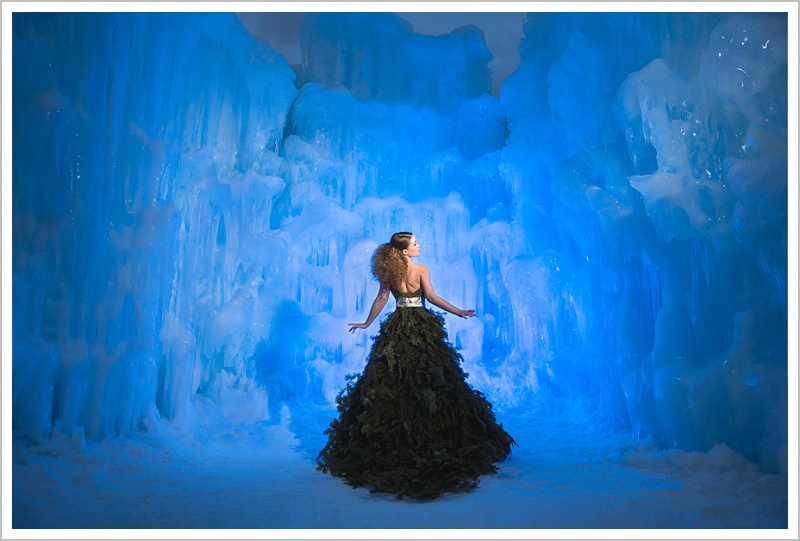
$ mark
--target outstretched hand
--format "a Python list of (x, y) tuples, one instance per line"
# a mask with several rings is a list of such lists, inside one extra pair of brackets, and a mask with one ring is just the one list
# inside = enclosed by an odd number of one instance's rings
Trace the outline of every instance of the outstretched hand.
[(364, 323), (349, 323), (350, 327), (349, 332), (353, 332), (354, 333), (356, 329), (365, 329), (369, 326), (368, 325)]
[(460, 310), (458, 314), (456, 314), (463, 318), (473, 317), (475, 316), (475, 312), (474, 308), (469, 310)]

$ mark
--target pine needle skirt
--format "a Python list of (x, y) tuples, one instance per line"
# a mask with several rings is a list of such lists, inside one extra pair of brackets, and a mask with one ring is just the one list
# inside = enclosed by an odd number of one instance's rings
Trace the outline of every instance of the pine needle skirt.
[(479, 475), (497, 472), (495, 463), (508, 457), (515, 442), (496, 420), (492, 407), (481, 392), (471, 388), (461, 367), (462, 357), (447, 340), (443, 317), (423, 307), (397, 309), (384, 320), (374, 342), (363, 374), (350, 376), (346, 386), (337, 397), (338, 416), (325, 432), (329, 439), (317, 458), (318, 469), (341, 478), (354, 487), (367, 486), (371, 491), (430, 501), (445, 492), (459, 492), (476, 488)]

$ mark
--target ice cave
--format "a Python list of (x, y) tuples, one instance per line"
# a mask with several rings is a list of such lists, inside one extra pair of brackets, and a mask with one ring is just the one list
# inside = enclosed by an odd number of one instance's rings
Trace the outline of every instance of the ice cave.
[[(118, 535), (121, 530), (155, 529), (167, 532), (232, 529), (258, 536), (299, 528), (312, 535), (377, 535), (381, 530), (422, 529), (437, 533), (522, 529), (533, 535), (576, 529), (580, 536), (607, 529), (642, 536), (647, 529), (761, 530), (762, 537), (796, 531), (796, 429), (790, 387), (797, 375), (790, 253), (798, 247), (788, 203), (797, 196), (789, 112), (796, 114), (796, 6), (786, 12), (532, 12), (519, 16), (518, 65), (494, 92), (486, 30), (494, 14), (439, 34), (419, 34), (402, 12), (306, 12), (298, 15), (299, 62), (293, 62), (245, 26), (242, 14), (219, 12), (54, 12), (4, 8), (3, 35), (10, 127), (4, 170), (4, 297), (12, 312), (4, 320), (4, 459), (4, 533)], [(363, 321), (380, 286), (369, 270), (372, 253), (395, 231), (415, 233), (438, 293), (452, 303), (477, 310), (473, 319), (444, 315), (449, 340), (461, 353), (470, 384), (484, 393), (520, 447), (474, 490), (420, 504), (352, 488), (314, 468), (346, 376), (361, 373), (378, 326), (348, 334), (348, 322)]]

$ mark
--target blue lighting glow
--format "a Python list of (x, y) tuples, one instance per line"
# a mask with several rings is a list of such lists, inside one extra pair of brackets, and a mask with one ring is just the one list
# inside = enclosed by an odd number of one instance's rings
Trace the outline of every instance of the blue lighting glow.
[[(352, 490), (310, 471), (346, 375), (362, 371), (378, 323), (364, 333), (348, 334), (347, 322), (364, 320), (378, 288), (369, 268), (370, 256), (395, 231), (413, 231), (438, 294), (477, 318), (445, 317), (450, 340), (462, 354), (471, 385), (485, 393), (522, 449), (473, 493), (440, 501), (446, 511), (485, 493), (491, 498), (548, 498), (559, 484), (535, 472), (544, 465), (585, 463), (589, 488), (620, 493), (639, 482), (668, 494), (683, 487), (701, 460), (699, 485), (728, 471), (747, 479), (754, 498), (767, 504), (696, 519), (663, 509), (658, 518), (607, 510), (532, 514), (509, 502), (506, 521), (465, 527), (786, 528), (788, 446), (788, 19), (785, 13), (531, 13), (524, 19), (519, 66), (493, 95), (491, 57), (482, 29), (471, 25), (439, 36), (417, 34), (400, 13), (306, 13), (300, 28), (302, 63), (292, 66), (271, 45), (255, 39), (234, 13), (13, 13), (13, 528), (362, 527), (287, 495), (295, 511), (247, 515), (232, 524), (224, 512), (160, 513), (143, 501), (138, 522), (119, 514), (123, 489), (104, 488), (117, 474), (110, 464), (161, 486), (147, 463), (191, 477), (229, 459), (232, 491), (251, 475), (321, 494), (335, 489), (356, 504)], [(57, 484), (63, 510), (38, 492), (45, 481)], [(462, 527), (438, 522), (431, 506), (416, 523), (422, 527)], [(244, 456), (275, 457), (274, 468), (254, 466)], [(580, 487), (580, 475), (565, 466), (555, 474)], [(370, 527), (405, 527), (389, 513)], [(211, 496), (200, 481), (188, 487), (198, 498)], [(618, 471), (616, 486), (598, 471)]]

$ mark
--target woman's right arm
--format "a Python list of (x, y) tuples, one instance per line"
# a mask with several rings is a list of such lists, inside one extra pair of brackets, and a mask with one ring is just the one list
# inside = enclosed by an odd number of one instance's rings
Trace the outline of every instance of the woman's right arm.
[(349, 323), (350, 327), (349, 332), (353, 332), (357, 329), (364, 329), (368, 328), (381, 312), (388, 300), (390, 289), (387, 284), (381, 283), (379, 291), (373, 303), (369, 314), (366, 321), (363, 323)]
[(475, 309), (465, 310), (459, 309), (437, 295), (434, 290), (432, 285), (428, 268), (423, 265), (419, 265), (420, 271), (420, 276), (423, 293), (427, 301), (438, 307), (462, 318), (471, 317), (475, 316)]

